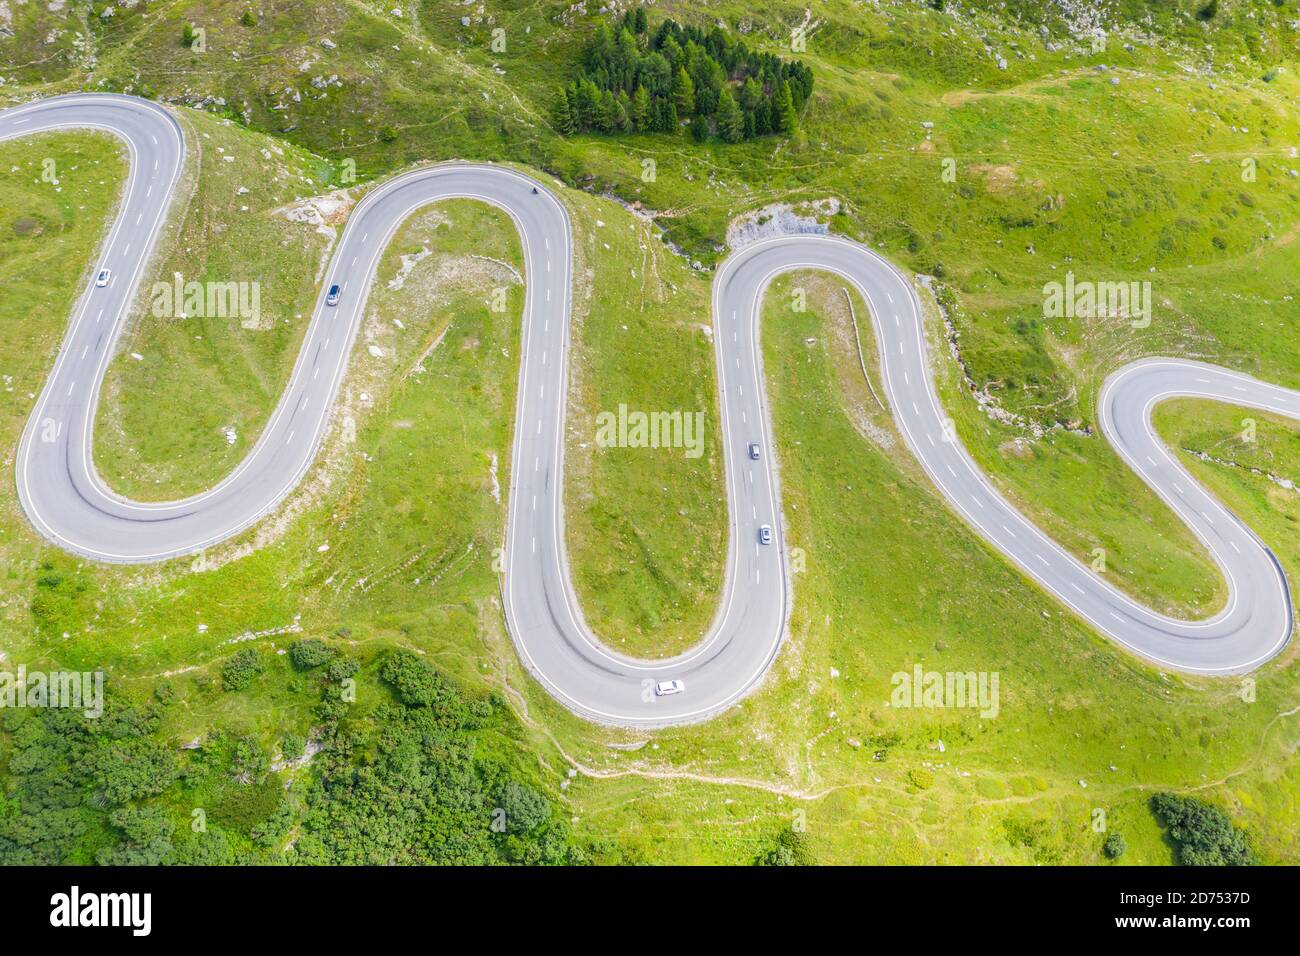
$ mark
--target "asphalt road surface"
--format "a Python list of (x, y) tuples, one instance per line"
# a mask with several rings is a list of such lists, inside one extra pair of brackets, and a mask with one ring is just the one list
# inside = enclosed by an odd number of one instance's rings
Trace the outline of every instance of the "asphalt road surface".
[[(336, 248), (287, 389), (257, 443), (240, 465), (212, 489), (181, 501), (139, 504), (110, 491), (92, 466), (91, 431), (101, 383), (184, 164), (184, 138), (172, 115), (155, 104), (127, 97), (92, 94), (56, 98), (0, 112), (0, 140), (54, 129), (95, 128), (112, 131), (129, 145), (131, 170), (118, 214), (78, 304), (55, 365), (24, 432), (15, 462), (19, 500), (36, 529), (66, 550), (100, 561), (142, 563), (190, 554), (232, 537), (265, 516), (296, 486), (316, 456), (353, 346), (377, 262), (397, 227), (419, 207), (456, 196), (491, 202), (511, 215), (522, 239), (526, 284), (503, 588), (507, 624), (522, 659), (535, 678), (570, 709), (595, 721), (646, 727), (699, 721), (726, 709), (759, 684), (779, 650), (788, 616), (790, 590), (759, 343), (759, 308), (771, 278), (792, 269), (828, 269), (857, 290), (868, 304), (879, 344), (884, 393), (906, 442), (952, 507), (981, 535), (1045, 589), (1117, 643), (1166, 668), (1205, 674), (1246, 673), (1280, 651), (1290, 637), (1292, 614), (1287, 583), (1275, 557), (1177, 463), (1150, 429), (1151, 408), (1169, 397), (1204, 397), (1300, 418), (1300, 394), (1208, 365), (1173, 359), (1146, 359), (1121, 368), (1106, 381), (1099, 403), (1102, 430), (1121, 455), (1193, 530), (1218, 563), (1231, 589), (1226, 608), (1210, 619), (1184, 623), (1147, 610), (1046, 537), (992, 488), (951, 430), (931, 381), (918, 301), (909, 282), (888, 262), (855, 242), (824, 236), (793, 236), (754, 243), (728, 258), (714, 278), (713, 319), (730, 524), (724, 589), (715, 618), (699, 645), (676, 657), (656, 662), (630, 659), (601, 644), (584, 622), (569, 576), (564, 545), (562, 483), (572, 261), (570, 221), (562, 204), (540, 181), (491, 165), (447, 164), (405, 173), (370, 190), (354, 209)], [(658, 697), (653, 685), (669, 678), (683, 681), (684, 693)], [(338, 306), (325, 305), (325, 290), (335, 282), (343, 288)], [(103, 267), (113, 270), (109, 286), (96, 287), (93, 274)], [(759, 542), (763, 524), (773, 528), (772, 544)], [(747, 452), (752, 441), (763, 450), (756, 461)]]

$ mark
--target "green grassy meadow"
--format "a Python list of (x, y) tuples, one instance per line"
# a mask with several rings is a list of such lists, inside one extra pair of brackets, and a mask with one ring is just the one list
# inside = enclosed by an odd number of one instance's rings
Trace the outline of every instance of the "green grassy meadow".
[[(242, 3), (145, 5), (81, 24), (36, 4), (20, 13), (61, 37), (39, 64), (23, 34), (0, 40), (0, 69), (24, 96), (96, 86), (202, 105), (184, 112), (195, 159), (191, 196), (157, 264), (159, 274), (260, 280), (265, 323), (139, 317), (111, 368), (96, 427), (96, 464), (118, 491), (155, 499), (209, 486), (246, 454), (287, 379), (329, 238), (282, 210), (340, 187), (349, 158), (364, 185), (416, 162), (454, 157), (510, 161), (558, 178), (574, 220), (577, 262), (565, 507), (574, 580), (592, 629), (624, 653), (652, 656), (687, 648), (707, 627), (719, 589), (726, 530), (720, 458), (594, 448), (593, 415), (618, 406), (701, 410), (716, 433), (707, 267), (722, 259), (732, 217), (777, 201), (838, 200), (830, 226), (937, 280), (963, 365), (951, 359), (938, 306), (925, 294), (939, 390), (965, 444), (1002, 490), (1080, 557), (1102, 546), (1117, 584), (1169, 613), (1212, 614), (1224, 585), (1191, 535), (1123, 465), (1095, 429), (1095, 396), (1108, 372), (1142, 354), (1187, 354), (1296, 387), (1299, 309), (1292, 293), (1300, 199), (1294, 6), (1224, 0), (1214, 23), (1195, 23), (1188, 3), (1155, 9), (1147, 26), (1114, 28), (1098, 53), (1043, 3), (970, 4), (944, 14), (919, 4), (815, 2), (805, 52), (818, 83), (796, 138), (727, 146), (662, 135), (558, 138), (546, 123), (551, 99), (598, 16), (562, 5), (495, 2), (470, 10), (423, 2), (401, 16), (359, 0), (313, 8), (270, 1), (247, 27)], [(495, 693), (510, 704), (511, 721), (491, 745), (526, 764), (600, 860), (747, 863), (783, 829), (804, 826), (815, 859), (826, 862), (1103, 863), (1097, 810), (1130, 844), (1120, 864), (1173, 862), (1145, 801), (1164, 788), (1205, 796), (1246, 826), (1266, 862), (1296, 862), (1298, 680), (1292, 650), (1243, 682), (1162, 675), (1094, 635), (976, 538), (931, 489), (864, 380), (847, 305), (852, 301), (869, 378), (878, 370), (866, 307), (825, 275), (780, 278), (764, 305), (764, 348), (790, 543), (805, 552), (787, 644), (761, 688), (733, 711), (705, 725), (641, 735), (587, 725), (568, 714), (525, 677), (504, 631), (492, 556), (503, 536), (518, 339), (518, 246), (506, 218), (471, 204), (447, 203), (416, 215), (393, 241), (376, 282), (359, 347), (323, 458), (279, 516), (197, 559), (138, 569), (97, 567), (44, 545), (21, 518), (11, 483), (0, 487), (0, 648), (11, 661), (106, 668), (115, 688), (144, 701), (165, 681), (174, 695), (155, 734), (173, 748), (221, 729), (274, 746), (284, 732), (309, 733), (320, 694), (274, 652), (311, 636), (359, 660), (359, 706), (384, 699), (377, 663), (394, 646), (413, 650), (471, 694)], [(10, 460), (112, 206), (124, 163), (109, 140), (79, 134), (1, 145), (0, 217), (1, 446)], [(1300, 481), (1296, 426), (1258, 414), (1257, 441), (1241, 442), (1243, 409), (1179, 401), (1157, 411), (1158, 429), (1196, 475), (1266, 540), (1296, 581), (1296, 493), (1274, 479)], [(1083, 280), (1152, 282), (1152, 323), (1044, 318), (1042, 286), (1070, 271)], [(890, 707), (891, 675), (923, 668), (1000, 674), (999, 715)], [(673, 0), (651, 14), (714, 20), (785, 56), (804, 7), (751, 8), (725, 0), (702, 12)], [(273, 664), (243, 691), (221, 690), (220, 666), (244, 646), (261, 647)], [(182, 825), (194, 798), (178, 790), (153, 799)], [(1019, 423), (996, 422), (969, 397), (972, 382)], [(179, 46), (184, 21), (207, 27), (207, 53)], [(37, 179), (46, 153), (59, 159), (61, 193)], [(808, 289), (808, 311), (789, 311), (791, 284)], [(508, 312), (490, 310), (490, 289), (509, 289)], [(506, 50), (489, 49), (494, 27), (505, 29)], [(1117, 19), (1148, 6), (1117, 3)]]

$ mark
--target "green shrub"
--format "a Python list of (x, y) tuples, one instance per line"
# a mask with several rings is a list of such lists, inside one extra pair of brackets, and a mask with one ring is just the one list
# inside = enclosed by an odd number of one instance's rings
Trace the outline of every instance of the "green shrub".
[(260, 782), (265, 776), (269, 768), (269, 759), (255, 738), (246, 735), (237, 741), (232, 752), (231, 770), (234, 777), (244, 782)]
[(330, 663), (325, 672), (325, 679), (331, 682), (337, 683), (352, 677), (359, 672), (359, 665), (354, 659), (343, 657), (338, 657)]
[(1191, 866), (1255, 865), (1258, 861), (1244, 831), (1236, 827), (1222, 810), (1202, 800), (1170, 793), (1159, 793), (1151, 798), (1150, 805), (1153, 812), (1166, 829), (1168, 836), (1177, 844), (1179, 863)]
[(394, 688), (400, 701), (408, 706), (433, 706), (452, 695), (444, 681), (431, 666), (409, 651), (397, 650), (388, 655), (380, 669), (380, 678)]
[(227, 691), (236, 691), (247, 687), (265, 668), (258, 650), (249, 646), (237, 652), (222, 666), (222, 688)]
[(549, 819), (551, 808), (550, 802), (545, 795), (532, 787), (512, 780), (504, 788), (501, 797), (501, 807), (505, 815), (505, 823), (507, 831), (513, 833), (527, 833), (535, 830)]
[(281, 739), (281, 752), (284, 758), (291, 761), (299, 759), (305, 753), (306, 739), (301, 735), (290, 732), (283, 735)]
[(804, 833), (795, 831), (792, 827), (788, 827), (774, 838), (772, 843), (755, 857), (753, 866), (791, 866), (810, 865), (813, 861)]
[(290, 661), (295, 669), (304, 671), (313, 669), (329, 662), (334, 657), (334, 652), (319, 639), (302, 639), (294, 642), (290, 645), (288, 650)]

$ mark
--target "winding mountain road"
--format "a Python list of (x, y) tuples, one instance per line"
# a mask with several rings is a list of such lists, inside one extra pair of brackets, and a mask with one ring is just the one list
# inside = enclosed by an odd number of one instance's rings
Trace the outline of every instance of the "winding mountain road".
[[(760, 304), (772, 277), (794, 269), (828, 269), (856, 289), (868, 304), (878, 340), (885, 394), (907, 444), (949, 503), (977, 532), (1050, 593), (1115, 642), (1164, 667), (1209, 675), (1247, 672), (1282, 650), (1293, 625), (1288, 586), (1277, 560), (1251, 532), (1192, 479), (1155, 436), (1149, 419), (1155, 403), (1174, 397), (1203, 397), (1300, 418), (1300, 395), (1218, 367), (1172, 359), (1148, 359), (1122, 367), (1106, 381), (1099, 402), (1101, 428), (1118, 452), (1194, 531), (1223, 571), (1231, 592), (1225, 609), (1208, 620), (1183, 622), (1152, 612), (1123, 594), (1045, 536), (994, 490), (949, 428), (931, 379), (919, 304), (909, 281), (888, 262), (856, 243), (828, 236), (793, 236), (756, 243), (728, 258), (714, 278), (713, 319), (730, 524), (723, 595), (707, 635), (687, 653), (657, 663), (627, 658), (599, 643), (583, 620), (566, 565), (562, 485), (572, 262), (570, 221), (563, 205), (541, 182), (492, 165), (446, 164), (402, 174), (374, 188), (358, 203), (339, 240), (287, 388), (253, 450), (231, 474), (204, 493), (180, 501), (141, 504), (115, 494), (94, 471), (91, 430), (102, 381), (183, 169), (186, 148), (180, 125), (165, 108), (131, 97), (87, 94), (55, 98), (0, 112), (0, 140), (52, 130), (90, 128), (110, 131), (128, 144), (131, 169), (119, 210), (96, 265), (112, 269), (113, 281), (100, 289), (91, 276), (17, 450), (16, 477), (21, 504), (39, 533), (69, 551), (100, 561), (141, 563), (187, 555), (238, 534), (274, 509), (302, 478), (317, 454), (355, 340), (378, 260), (400, 224), (421, 206), (448, 198), (473, 198), (498, 206), (511, 216), (522, 240), (526, 280), (503, 590), (508, 629), (528, 670), (553, 695), (584, 718), (647, 728), (706, 719), (730, 706), (759, 683), (781, 647), (790, 595), (759, 342)], [(685, 681), (685, 693), (657, 698), (652, 684), (671, 677)], [(323, 290), (335, 282), (344, 290), (338, 307), (327, 307)], [(758, 542), (762, 524), (775, 529), (771, 546)], [(746, 453), (750, 441), (764, 449), (759, 461)]]

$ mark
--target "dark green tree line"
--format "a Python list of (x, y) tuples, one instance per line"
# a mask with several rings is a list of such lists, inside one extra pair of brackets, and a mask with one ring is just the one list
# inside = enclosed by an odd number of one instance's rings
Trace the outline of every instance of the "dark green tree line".
[(717, 26), (708, 32), (667, 19), (651, 34), (643, 7), (628, 12), (616, 27), (603, 22), (585, 52), (576, 78), (562, 92), (555, 105), (555, 126), (566, 135), (582, 132), (627, 133), (654, 131), (676, 133), (685, 122), (697, 141), (716, 137), (730, 143), (773, 134), (791, 135), (797, 128), (799, 114), (811, 94), (814, 76), (806, 65), (753, 50)]

